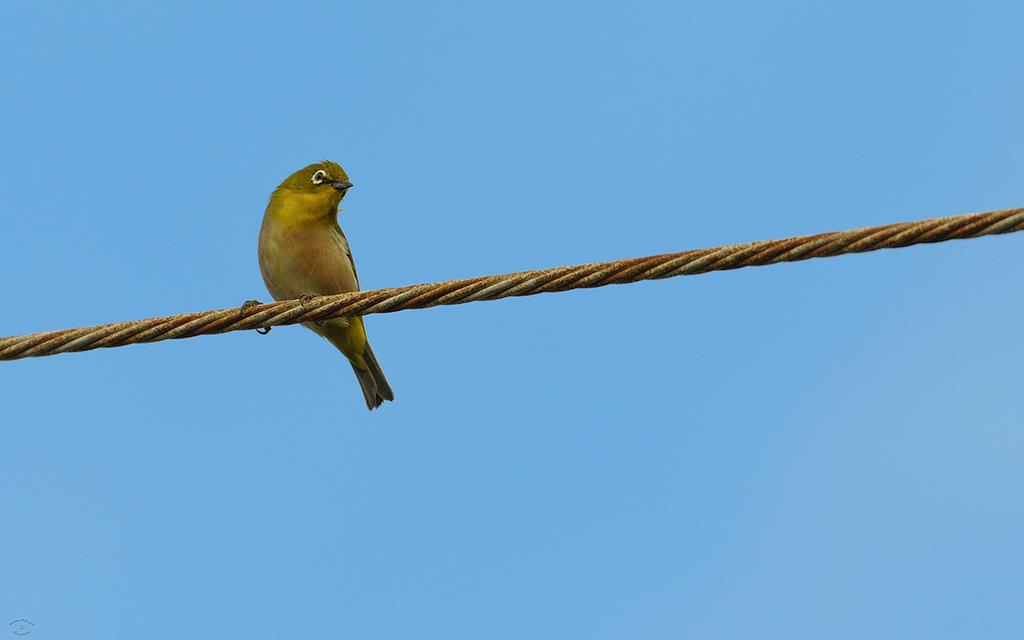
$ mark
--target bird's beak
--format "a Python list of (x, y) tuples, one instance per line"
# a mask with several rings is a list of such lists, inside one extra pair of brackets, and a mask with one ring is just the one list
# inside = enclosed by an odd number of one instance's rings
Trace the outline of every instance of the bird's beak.
[(352, 183), (346, 180), (336, 181), (331, 184), (336, 189), (340, 191), (345, 191), (350, 188), (354, 185)]

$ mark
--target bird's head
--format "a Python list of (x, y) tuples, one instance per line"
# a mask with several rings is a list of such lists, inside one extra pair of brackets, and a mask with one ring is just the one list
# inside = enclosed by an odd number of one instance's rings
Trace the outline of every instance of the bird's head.
[(327, 200), (332, 200), (336, 203), (340, 201), (352, 186), (346, 173), (340, 165), (333, 161), (326, 160), (306, 166), (295, 172), (285, 179), (277, 189), (286, 190), (303, 194), (318, 195)]

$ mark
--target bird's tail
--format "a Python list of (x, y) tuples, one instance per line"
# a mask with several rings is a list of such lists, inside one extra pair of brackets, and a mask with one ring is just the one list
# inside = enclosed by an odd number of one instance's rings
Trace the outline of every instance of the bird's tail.
[(350, 362), (361, 387), (368, 409), (372, 410), (381, 405), (384, 400), (394, 400), (394, 395), (368, 342), (361, 317), (353, 317), (343, 321), (337, 320), (329, 321), (321, 325), (312, 324), (308, 326), (331, 342)]
[(371, 346), (367, 342), (363, 356), (363, 363), (366, 368), (361, 368), (357, 362), (351, 361), (353, 369), (360, 384), (368, 409), (373, 410), (382, 404), (384, 400), (393, 401), (394, 395), (372, 350)]

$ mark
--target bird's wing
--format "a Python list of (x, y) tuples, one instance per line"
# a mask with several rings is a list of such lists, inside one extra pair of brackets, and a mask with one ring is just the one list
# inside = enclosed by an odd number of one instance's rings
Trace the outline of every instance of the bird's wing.
[(341, 241), (342, 252), (347, 260), (352, 273), (352, 276), (355, 282), (355, 290), (358, 291), (359, 287), (358, 275), (348, 240), (343, 231), (338, 227), (337, 232)]
[(315, 234), (307, 244), (307, 255), (303, 257), (305, 277), (311, 288), (310, 293), (325, 294), (345, 293), (359, 290), (358, 278), (347, 239), (340, 230), (324, 229)]

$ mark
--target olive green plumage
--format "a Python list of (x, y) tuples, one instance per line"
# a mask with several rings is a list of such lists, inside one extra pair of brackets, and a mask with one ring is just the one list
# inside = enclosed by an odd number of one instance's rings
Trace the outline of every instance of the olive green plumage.
[[(338, 207), (351, 185), (345, 171), (336, 163), (326, 160), (300, 169), (284, 180), (273, 192), (265, 212), (259, 236), (259, 262), (264, 281), (271, 295), (277, 300), (294, 299), (309, 295), (325, 295), (359, 291), (359, 283), (348, 242), (338, 223)], [(385, 400), (393, 400), (394, 395), (370, 347), (361, 316), (304, 324), (310, 329), (325, 338), (341, 351), (352, 365), (369, 409), (377, 408)]]

